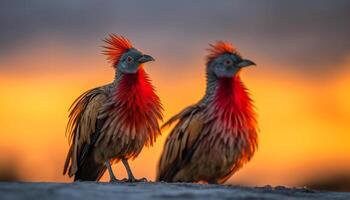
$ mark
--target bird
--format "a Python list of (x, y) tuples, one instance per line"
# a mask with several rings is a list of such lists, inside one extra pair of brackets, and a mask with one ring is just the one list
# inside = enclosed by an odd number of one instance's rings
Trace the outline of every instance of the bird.
[[(159, 123), (163, 118), (163, 109), (160, 99), (157, 95), (154, 87), (148, 74), (144, 68), (146, 62), (155, 61), (152, 56), (145, 54), (133, 47), (132, 43), (125, 37), (114, 34), (110, 34), (104, 39), (103, 52), (107, 57), (107, 60), (111, 62), (115, 72), (114, 79), (111, 83), (88, 90), (77, 98), (70, 107), (70, 113), (66, 131), (70, 144), (63, 171), (64, 176), (66, 173), (70, 177), (74, 176), (74, 181), (99, 181), (107, 169), (109, 173), (110, 182), (129, 182), (148, 181), (144, 178), (140, 179), (136, 179), (133, 174), (128, 162), (129, 159), (135, 159), (140, 153), (144, 146), (152, 146), (161, 132)], [(122, 161), (128, 175), (127, 179), (118, 180), (114, 174), (111, 165)]]
[(258, 146), (258, 126), (254, 104), (246, 87), (241, 80), (240, 75), (243, 68), (257, 64), (247, 59), (243, 59), (241, 55), (231, 43), (222, 41), (216, 41), (206, 50), (210, 51), (206, 57), (206, 88), (205, 95), (197, 103), (187, 107), (164, 123), (161, 128), (163, 130), (166, 128), (173, 127), (166, 139), (164, 145), (158, 165), (156, 181), (175, 182), (186, 182), (216, 184), (221, 184), (226, 181), (246, 163), (252, 158)]

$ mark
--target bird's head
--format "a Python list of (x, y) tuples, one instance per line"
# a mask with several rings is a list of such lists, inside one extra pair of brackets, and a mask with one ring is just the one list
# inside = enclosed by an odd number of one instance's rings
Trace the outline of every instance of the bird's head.
[(207, 69), (211, 73), (215, 74), (218, 78), (225, 77), (232, 77), (236, 75), (242, 68), (247, 67), (253, 65), (255, 65), (255, 63), (247, 59), (243, 59), (242, 57), (237, 51), (230, 43), (226, 43), (221, 41), (218, 41), (214, 44), (210, 44), (210, 48), (208, 49), (209, 53), (207, 57)]
[(123, 73), (130, 74), (136, 73), (141, 66), (145, 63), (150, 61), (154, 61), (154, 58), (148, 55), (144, 54), (132, 46), (131, 42), (127, 39), (121, 36), (118, 36), (114, 34), (110, 34), (104, 41), (107, 45), (102, 47), (105, 47), (103, 53), (108, 56), (108, 60), (112, 62), (114, 68)]

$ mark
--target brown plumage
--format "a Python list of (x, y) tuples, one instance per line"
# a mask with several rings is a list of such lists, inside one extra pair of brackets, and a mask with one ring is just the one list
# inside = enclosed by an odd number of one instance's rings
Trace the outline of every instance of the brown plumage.
[(219, 42), (212, 46), (208, 56), (207, 69), (207, 87), (205, 96), (196, 104), (185, 109), (167, 121), (162, 128), (175, 124), (166, 141), (159, 163), (158, 168), (157, 180), (171, 182), (192, 182), (223, 183), (247, 162), (251, 159), (257, 147), (257, 128), (254, 109), (251, 100), (247, 91), (240, 79), (239, 72), (241, 68), (255, 63), (248, 60), (244, 60), (231, 45), (223, 42)]
[(143, 63), (153, 60), (153, 58), (140, 52), (132, 47), (131, 42), (122, 37), (112, 35), (106, 41), (108, 45), (105, 52), (109, 57), (116, 69), (116, 76), (114, 82), (88, 91), (84, 93), (72, 104), (67, 127), (67, 131), (71, 144), (64, 167), (64, 174), (68, 173), (69, 176), (74, 176), (74, 180), (99, 180), (106, 170), (109, 170), (111, 181), (117, 181), (110, 166), (111, 164), (122, 160), (128, 173), (129, 181), (136, 181), (132, 174), (129, 166), (127, 160), (136, 158), (139, 154), (144, 146), (152, 146), (160, 132), (158, 121), (162, 119), (162, 108), (159, 97), (155, 93), (154, 89), (147, 74), (143, 68)]

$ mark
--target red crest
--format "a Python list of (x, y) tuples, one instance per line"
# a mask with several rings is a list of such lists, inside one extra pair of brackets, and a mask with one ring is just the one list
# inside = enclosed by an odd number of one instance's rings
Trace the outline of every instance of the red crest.
[(218, 41), (214, 44), (209, 44), (210, 46), (210, 48), (206, 49), (209, 51), (209, 55), (207, 55), (207, 62), (211, 62), (212, 60), (216, 58), (222, 54), (227, 53), (235, 54), (239, 54), (235, 47), (231, 44), (226, 42), (220, 41)]
[(110, 34), (109, 37), (104, 40), (103, 41), (107, 43), (107, 46), (102, 46), (105, 48), (103, 52), (103, 54), (107, 55), (107, 59), (114, 64), (119, 62), (120, 59), (123, 54), (133, 47), (130, 41), (122, 36), (118, 36), (114, 34)]

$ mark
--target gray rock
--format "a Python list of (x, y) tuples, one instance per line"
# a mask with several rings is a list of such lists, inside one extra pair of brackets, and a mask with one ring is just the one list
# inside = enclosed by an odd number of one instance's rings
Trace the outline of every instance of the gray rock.
[(160, 199), (231, 199), (246, 200), (250, 199), (277, 200), (286, 199), (290, 200), (299, 199), (307, 200), (310, 199), (321, 200), (325, 199), (346, 200), (350, 199), (350, 193), (340, 192), (333, 192), (317, 191), (304, 188), (288, 188), (281, 186), (273, 187), (269, 186), (252, 188), (248, 187), (235, 186), (215, 185), (190, 184), (184, 183), (165, 183), (161, 182), (155, 183), (123, 183), (119, 184), (109, 183), (84, 182), (66, 183), (40, 183), (18, 182), (0, 182), (0, 200), (17, 200), (26, 199), (37, 200), (41, 199), (60, 200), (80, 199), (87, 200), (93, 199), (106, 200), (110, 199), (117, 200), (133, 199), (137, 200)]

